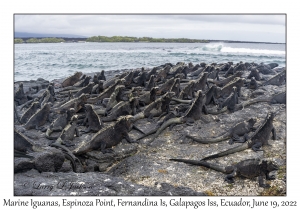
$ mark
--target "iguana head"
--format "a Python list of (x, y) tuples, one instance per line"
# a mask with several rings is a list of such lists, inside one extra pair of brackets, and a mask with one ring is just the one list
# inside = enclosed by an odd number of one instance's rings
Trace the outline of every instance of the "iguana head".
[(38, 102), (33, 102), (32, 104), (33, 108), (37, 109), (35, 108), (41, 108), (40, 103)]
[(262, 160), (261, 164), (264, 170), (266, 170), (268, 172), (275, 171), (273, 170), (278, 170), (279, 168), (279, 167), (274, 161), (270, 160)]
[(252, 125), (254, 125), (255, 124), (257, 120), (253, 118), (251, 118), (248, 120), (246, 121), (248, 122)]

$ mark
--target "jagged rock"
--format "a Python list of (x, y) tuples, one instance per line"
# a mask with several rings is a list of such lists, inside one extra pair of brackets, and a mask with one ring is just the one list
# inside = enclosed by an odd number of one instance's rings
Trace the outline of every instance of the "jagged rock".
[(36, 169), (41, 172), (55, 172), (59, 170), (62, 166), (64, 162), (65, 158), (64, 154), (59, 150), (54, 148), (49, 147), (49, 148), (41, 152), (37, 153), (36, 157), (34, 160)]

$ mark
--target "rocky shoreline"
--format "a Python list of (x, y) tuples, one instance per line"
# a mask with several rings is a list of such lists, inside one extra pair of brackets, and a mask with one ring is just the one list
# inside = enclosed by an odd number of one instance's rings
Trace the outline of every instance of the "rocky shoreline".
[[(119, 195), (150, 196), (154, 195), (181, 196), (201, 196), (205, 195), (226, 196), (286, 195), (286, 101), (258, 102), (239, 108), (248, 101), (260, 98), (271, 98), (275, 95), (286, 91), (286, 68), (279, 68), (274, 64), (239, 63), (201, 64), (187, 64), (180, 62), (176, 64), (164, 64), (151, 69), (140, 68), (131, 70), (124, 70), (105, 72), (106, 79), (100, 78), (100, 72), (95, 75), (101, 80), (92, 79), (95, 73), (84, 75), (88, 79), (85, 85), (82, 73), (73, 84), (66, 84), (66, 78), (49, 81), (42, 79), (29, 81), (15, 82), (15, 126), (14, 191), (15, 195)], [(205, 86), (199, 88), (206, 95), (209, 89), (206, 84), (210, 87), (240, 71), (243, 81), (238, 99), (238, 104), (234, 104), (235, 110), (218, 109), (218, 105), (211, 103), (205, 105), (209, 112), (216, 114), (201, 113), (201, 118), (191, 123), (181, 123), (173, 125), (165, 129), (155, 138), (151, 134), (134, 143), (129, 143), (124, 138), (112, 148), (113, 152), (102, 153), (101, 148), (89, 150), (79, 155), (75, 152), (100, 132), (82, 132), (90, 126), (83, 123), (86, 116), (86, 104), (92, 104), (93, 110), (102, 119), (103, 129), (116, 125), (116, 120), (105, 121), (113, 114), (107, 108), (108, 104), (114, 100), (113, 95), (118, 95), (121, 103), (128, 102), (133, 96), (140, 99), (136, 112), (124, 113), (133, 116), (135, 129), (129, 129), (127, 134), (131, 140), (137, 139), (157, 127), (158, 116), (162, 114), (162, 109), (153, 109), (151, 113), (160, 112), (152, 118), (147, 116), (143, 118), (136, 117), (146, 109), (147, 105), (141, 104), (141, 95), (148, 93), (155, 85), (160, 91), (156, 95), (156, 100), (163, 98), (164, 93), (170, 91), (177, 92), (176, 88), (164, 90), (161, 89), (169, 80), (179, 78), (181, 91), (190, 84), (192, 80), (196, 82), (207, 75), (204, 82)], [(267, 181), (271, 188), (260, 188), (257, 179), (251, 179), (236, 177), (234, 183), (229, 183), (224, 181), (225, 174), (205, 167), (169, 161), (173, 158), (200, 160), (209, 155), (234, 147), (240, 143), (228, 144), (228, 140), (209, 144), (201, 144), (186, 137), (187, 134), (204, 138), (212, 138), (221, 135), (229, 130), (236, 122), (247, 120), (251, 117), (257, 119), (256, 126), (260, 126), (269, 111), (277, 112), (273, 123), (277, 136), (275, 141), (268, 139), (271, 146), (265, 145), (261, 148), (264, 150), (255, 152), (250, 149), (207, 161), (223, 165), (231, 165), (246, 159), (263, 159), (272, 160), (279, 166), (279, 170), (271, 173), (277, 176), (275, 180)], [(65, 103), (79, 97), (73, 97), (76, 93), (93, 81), (93, 90), (88, 91), (87, 100), (78, 102), (73, 106), (79, 121), (75, 123), (80, 135), (61, 141), (78, 160), (73, 163), (65, 150), (61, 148), (51, 146), (57, 139), (62, 138), (61, 131), (52, 131), (51, 136), (55, 140), (49, 140), (46, 135), (51, 124), (66, 110), (60, 109)], [(47, 120), (41, 125), (28, 125), (31, 118), (25, 123), (18, 122), (34, 101), (40, 103), (42, 107), (49, 103), (50, 109), (47, 113)], [(173, 97), (186, 102), (180, 103), (173, 100), (169, 101), (167, 111), (178, 117), (184, 116), (191, 104), (186, 101), (195, 99), (199, 89), (192, 89), (192, 95), (188, 95), (181, 98), (179, 93)], [(120, 78), (124, 88), (117, 94), (115, 85), (113, 92), (106, 97), (99, 99), (100, 95), (114, 85)], [(222, 104), (228, 96), (216, 95), (217, 104)], [(259, 77), (254, 79), (256, 84), (252, 86), (250, 74), (255, 74)], [(152, 74), (155, 81), (149, 89)], [(22, 82), (23, 94), (18, 93)], [(164, 77), (159, 74), (168, 69)], [(106, 87), (100, 90), (95, 85)], [(252, 131), (250, 136), (256, 131)]]

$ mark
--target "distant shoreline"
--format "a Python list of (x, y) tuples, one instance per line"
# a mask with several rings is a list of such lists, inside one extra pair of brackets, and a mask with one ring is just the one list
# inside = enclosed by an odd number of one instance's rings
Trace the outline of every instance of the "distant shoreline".
[[(141, 38), (129, 37), (133, 41), (129, 40), (125, 41), (121, 38), (128, 38), (126, 37), (120, 37), (120, 39), (115, 39), (112, 37), (104, 37), (108, 39), (101, 40), (91, 39), (93, 37), (87, 38), (79, 38), (57, 37), (52, 37), (50, 38), (54, 40), (56, 39), (58, 41), (48, 42), (43, 42), (44, 39), (45, 41), (45, 37), (15, 37), (15, 44), (30, 43), (62, 43), (60, 42), (67, 43), (76, 43), (89, 42), (106, 43), (110, 42), (113, 43), (117, 43), (121, 42), (128, 43), (213, 43), (217, 42), (228, 43), (237, 43), (268, 44), (287, 44), (285, 43), (263, 42), (244, 41), (224, 40), (206, 40), (188, 39), (184, 38), (180, 39), (164, 39), (148, 38), (148, 40), (144, 40)], [(38, 42), (30, 42), (30, 40), (34, 40), (38, 40)]]

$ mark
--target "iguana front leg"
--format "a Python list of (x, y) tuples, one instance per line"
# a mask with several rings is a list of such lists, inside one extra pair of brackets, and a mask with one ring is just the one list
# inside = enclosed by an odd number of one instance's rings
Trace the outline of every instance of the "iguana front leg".
[(133, 140), (129, 137), (128, 133), (124, 133), (123, 135), (127, 142), (130, 143), (135, 143), (138, 141)]
[(230, 174), (229, 174), (225, 177), (225, 181), (229, 183), (234, 183), (234, 179), (233, 179), (237, 174), (236, 169), (237, 171), (236, 167), (233, 172)]
[(272, 139), (275, 140), (276, 140), (277, 136), (276, 135), (276, 131), (274, 127), (273, 126), (272, 132), (272, 136), (273, 134)]
[(264, 181), (264, 176), (262, 175), (261, 174), (258, 178), (259, 182), (259, 186), (265, 188), (270, 188), (270, 185), (269, 184), (265, 184)]
[(260, 149), (262, 147), (262, 143), (261, 142), (257, 142), (252, 146), (252, 150), (256, 152), (258, 151), (262, 151), (264, 150)]

